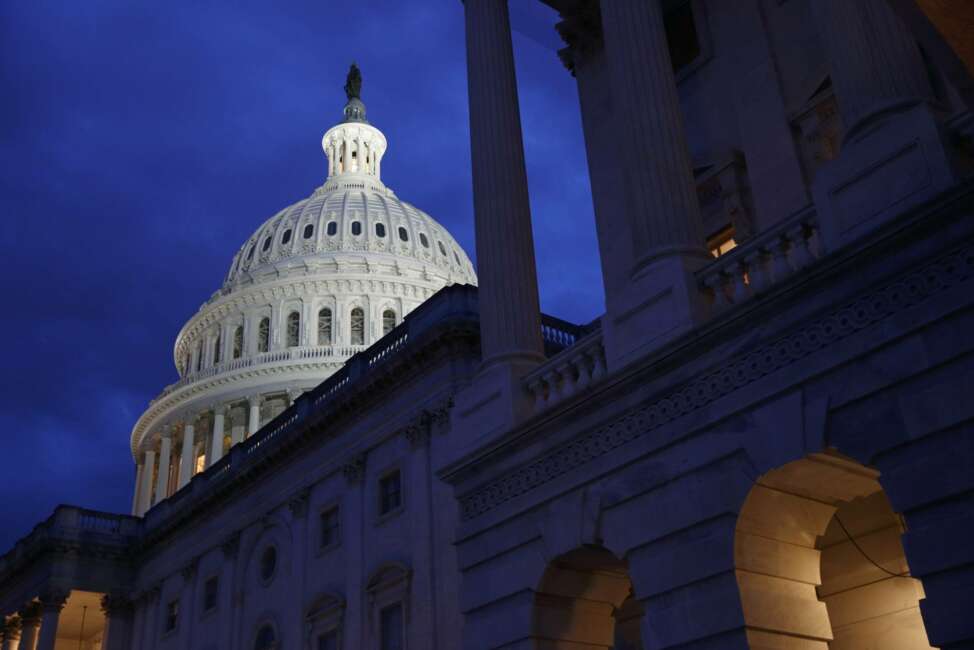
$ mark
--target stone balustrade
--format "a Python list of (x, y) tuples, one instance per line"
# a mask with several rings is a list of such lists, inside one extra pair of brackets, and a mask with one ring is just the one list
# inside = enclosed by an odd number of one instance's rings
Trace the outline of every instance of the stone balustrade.
[(603, 346), (601, 331), (595, 331), (559, 353), (524, 378), (523, 385), (532, 397), (536, 414), (542, 412), (604, 378), (606, 374), (605, 353)]
[(814, 209), (810, 207), (795, 214), (772, 227), (743, 242), (698, 271), (697, 278), (703, 288), (711, 295), (713, 308), (716, 313), (732, 304), (740, 303), (782, 281), (793, 273), (813, 262), (821, 255), (818, 233), (818, 220)]

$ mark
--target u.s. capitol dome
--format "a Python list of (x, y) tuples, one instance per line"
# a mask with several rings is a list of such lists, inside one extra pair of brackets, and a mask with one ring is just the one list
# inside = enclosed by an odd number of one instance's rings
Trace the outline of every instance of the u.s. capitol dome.
[(400, 323), (404, 316), (444, 286), (454, 283), (477, 284), (472, 262), (449, 232), (428, 214), (401, 199), (381, 181), (381, 166), (388, 142), (382, 132), (370, 124), (359, 96), (360, 78), (353, 67), (343, 121), (325, 132), (321, 142), (328, 161), (328, 179), (309, 196), (283, 209), (259, 226), (236, 252), (221, 287), (180, 330), (173, 349), (180, 380), (166, 387), (136, 422), (131, 435), (131, 448), (138, 467), (133, 513), (140, 514), (187, 483), (189, 479), (285, 409), (298, 394), (322, 382), (353, 355), (369, 346)]

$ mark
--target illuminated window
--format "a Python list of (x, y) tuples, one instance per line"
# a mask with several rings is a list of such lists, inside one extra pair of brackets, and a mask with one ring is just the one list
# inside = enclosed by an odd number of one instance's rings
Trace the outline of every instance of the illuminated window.
[(380, 618), (380, 644), (381, 650), (403, 650), (404, 646), (403, 641), (404, 634), (403, 625), (403, 615), (402, 606), (399, 602), (381, 609)]
[(734, 230), (733, 226), (729, 226), (707, 239), (707, 248), (715, 258), (725, 254), (737, 246), (736, 242), (734, 238)]
[(303, 234), (303, 239), (309, 239), (313, 236), (314, 232), (314, 224), (307, 224), (304, 229)]
[(332, 311), (328, 308), (322, 308), (318, 314), (318, 332), (317, 341), (318, 345), (332, 345)]
[(337, 222), (331, 220), (327, 225), (326, 230), (326, 235), (333, 236), (337, 234)]
[(267, 352), (269, 348), (270, 320), (268, 317), (263, 317), (259, 323), (258, 328), (258, 335), (257, 346), (258, 352)]
[(409, 238), (407, 229), (404, 227), (398, 227), (398, 236), (402, 242), (408, 242)]
[(400, 508), (402, 504), (402, 497), (401, 474), (398, 469), (389, 473), (380, 479), (379, 486), (379, 510), (381, 515), (387, 514)]
[(205, 455), (201, 449), (197, 453), (196, 460), (194, 468), (194, 474), (202, 473), (205, 469)]
[(243, 352), (243, 326), (237, 326), (234, 330), (233, 339), (232, 358), (237, 359), (241, 357)]
[(350, 343), (353, 345), (364, 345), (365, 341), (365, 334), (364, 311), (357, 307), (351, 310), (350, 319), (350, 327), (351, 339)]
[(384, 310), (382, 316), (383, 335), (390, 333), (396, 326), (396, 313), (392, 310)]
[(300, 314), (296, 311), (292, 311), (287, 318), (286, 341), (287, 348), (299, 346), (300, 324)]
[(319, 545), (321, 549), (329, 548), (338, 544), (340, 540), (341, 529), (340, 526), (340, 512), (338, 506), (334, 506), (322, 512), (319, 518), (320, 530)]
[(204, 584), (203, 603), (203, 611), (206, 612), (215, 609), (217, 605), (218, 589), (218, 580), (217, 576), (212, 576), (206, 580)]
[(179, 600), (173, 600), (168, 603), (166, 609), (166, 615), (164, 623), (164, 632), (171, 632), (175, 630), (178, 623), (179, 607)]

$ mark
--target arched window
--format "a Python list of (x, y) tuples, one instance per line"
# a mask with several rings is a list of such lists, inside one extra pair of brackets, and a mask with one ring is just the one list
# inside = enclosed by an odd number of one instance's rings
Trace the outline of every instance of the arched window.
[(261, 353), (269, 351), (270, 334), (270, 320), (267, 316), (260, 320), (258, 327), (257, 344), (257, 351)]
[(307, 224), (304, 229), (303, 234), (303, 239), (309, 239), (313, 236), (314, 230), (314, 224)]
[(287, 318), (286, 341), (287, 347), (295, 347), (299, 345), (300, 325), (300, 314), (296, 311), (292, 311)]
[(420, 233), (419, 238), (420, 236), (420, 242), (424, 248), (429, 248), (429, 245), (430, 247), (429, 241), (425, 233)]
[(256, 245), (256, 243), (255, 243), (251, 245), (246, 257), (247, 261), (253, 260), (252, 259), (255, 251)]
[(443, 243), (441, 243), (443, 242), (438, 240), (437, 242), (440, 253), (444, 256), (447, 256), (447, 252)]
[(353, 221), (351, 225), (351, 231), (352, 235), (356, 236), (361, 235), (362, 231), (362, 226), (360, 221)]
[(384, 223), (375, 223), (375, 232), (377, 237), (384, 238), (386, 235), (386, 231)]
[(395, 311), (388, 309), (383, 311), (382, 318), (383, 335), (385, 335), (392, 331), (397, 326)]
[(327, 225), (326, 230), (326, 235), (333, 236), (337, 234), (337, 222), (331, 220)]
[(233, 339), (232, 359), (236, 359), (241, 357), (243, 352), (243, 326), (237, 326), (234, 331)]
[(350, 328), (351, 336), (350, 345), (365, 345), (365, 334), (364, 311), (357, 307), (351, 310), (351, 324)]
[(221, 362), (222, 350), (222, 335), (218, 331), (216, 338), (214, 342), (213, 359), (213, 364), (216, 365)]
[(407, 229), (404, 227), (398, 227), (398, 235), (401, 241), (408, 242), (409, 238)]
[(456, 263), (458, 266), (462, 266), (460, 259), (457, 252), (454, 249), (453, 253)]
[(271, 237), (267, 237), (264, 242), (262, 247), (262, 251), (264, 252), (268, 251), (271, 245), (272, 240)]
[(289, 227), (283, 234), (282, 239), (282, 244), (287, 244), (291, 241), (292, 231)]
[(318, 345), (332, 345), (332, 311), (328, 308), (321, 308), (318, 314), (318, 330), (317, 341)]
[(255, 638), (254, 650), (276, 650), (277, 646), (277, 641), (275, 632), (272, 626), (265, 624), (259, 629)]

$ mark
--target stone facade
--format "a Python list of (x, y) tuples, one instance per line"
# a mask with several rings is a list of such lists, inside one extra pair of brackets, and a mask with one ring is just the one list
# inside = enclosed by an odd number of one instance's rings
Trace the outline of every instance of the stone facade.
[[(560, 56), (578, 82), (608, 309), (595, 327), (582, 328), (538, 314), (533, 257), (503, 257), (532, 247), (506, 1), (466, 0), (477, 237), (482, 287), (449, 285), (407, 315), (399, 325), (139, 518), (61, 507), (0, 560), (0, 600), (5, 648), (53, 650), (88, 594), (102, 598), (89, 646), (116, 649), (259, 648), (681, 649), (822, 650), (974, 647), (970, 608), (974, 479), (974, 191), (970, 143), (974, 123), (955, 69), (942, 75), (925, 29), (900, 4), (881, 0), (645, 2), (641, 0), (553, 1), (567, 46)], [(610, 126), (625, 134), (626, 152), (606, 144)], [(883, 47), (864, 52), (863, 39)]]

